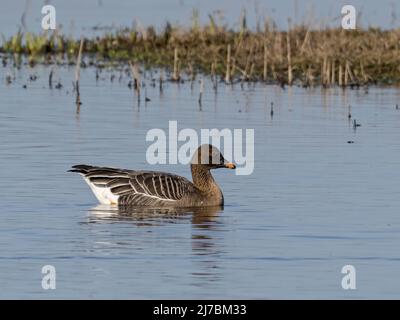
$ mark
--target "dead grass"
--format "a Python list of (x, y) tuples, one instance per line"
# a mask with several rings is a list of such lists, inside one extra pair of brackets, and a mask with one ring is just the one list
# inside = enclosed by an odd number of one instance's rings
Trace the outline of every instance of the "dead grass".
[[(295, 26), (286, 31), (278, 31), (266, 23), (263, 30), (253, 31), (247, 30), (245, 23), (236, 31), (218, 25), (210, 18), (210, 23), (202, 27), (194, 23), (191, 28), (175, 27), (168, 23), (159, 33), (154, 27), (121, 30), (91, 39), (84, 39), (83, 54), (94, 63), (100, 62), (126, 62), (133, 61), (148, 67), (162, 67), (171, 71), (171, 80), (179, 81), (182, 74), (187, 74), (193, 79), (196, 73), (213, 74), (228, 83), (235, 81), (262, 81), (283, 84), (300, 84), (304, 86), (320, 85), (327, 86), (339, 85), (344, 86), (369, 84), (373, 83), (386, 84), (398, 84), (400, 80), (400, 29), (383, 31), (379, 29), (353, 30), (331, 29), (313, 30), (306, 26)], [(9, 39), (4, 39), (0, 51), (10, 56), (25, 55), (29, 57), (30, 63), (54, 63), (61, 60), (73, 63), (79, 50), (80, 40), (75, 40), (57, 33), (37, 35), (19, 33)]]

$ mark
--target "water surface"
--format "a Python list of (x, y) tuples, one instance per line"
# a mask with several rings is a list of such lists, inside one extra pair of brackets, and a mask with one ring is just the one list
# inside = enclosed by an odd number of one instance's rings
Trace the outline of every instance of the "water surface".
[[(31, 69), (23, 67), (12, 84), (6, 85), (4, 79), (8, 68), (1, 69), (0, 102), (0, 186), (1, 190), (0, 225), (0, 298), (397, 298), (400, 287), (400, 232), (399, 199), (400, 111), (394, 109), (399, 100), (400, 90), (390, 88), (375, 88), (355, 90), (286, 88), (250, 84), (227, 86), (220, 84), (216, 94), (207, 80), (201, 111), (197, 102), (199, 85), (165, 83), (163, 94), (146, 79), (149, 102), (138, 105), (133, 92), (127, 88), (129, 78), (110, 80), (111, 71), (104, 71), (96, 84), (94, 68), (83, 69), (81, 83), (82, 107), (77, 115), (71, 88), (74, 70), (63, 67), (56, 69), (55, 81), (61, 80), (64, 88), (50, 90), (47, 83), (49, 69), (42, 67)], [(111, 208), (100, 206), (85, 183), (78, 175), (67, 172), (71, 165), (82, 163), (137, 169), (159, 170), (173, 172), (190, 178), (189, 168), (182, 165), (151, 166), (146, 162), (145, 153), (149, 143), (144, 140), (150, 128), (168, 129), (168, 120), (178, 120), (178, 128), (253, 128), (255, 132), (255, 167), (253, 175), (237, 176), (230, 170), (219, 170), (214, 173), (225, 194), (226, 207), (179, 214), (137, 212), (131, 215), (119, 215)], [(355, 265), (357, 272), (357, 291), (344, 291), (341, 286), (341, 267), (348, 264)], [(55, 265), (57, 272), (57, 289), (45, 291), (41, 288), (42, 265)], [(353, 117), (363, 125), (354, 130), (348, 118), (349, 103)], [(274, 102), (274, 118), (270, 116), (270, 101)], [(39, 77), (35, 82), (27, 80), (32, 73)]]

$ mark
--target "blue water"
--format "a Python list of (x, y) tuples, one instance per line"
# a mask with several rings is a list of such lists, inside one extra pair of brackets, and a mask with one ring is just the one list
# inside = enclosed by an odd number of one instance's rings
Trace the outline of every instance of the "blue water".
[[(285, 88), (256, 84), (227, 86), (220, 84), (216, 94), (207, 79), (201, 111), (198, 104), (199, 85), (165, 83), (163, 93), (150, 85), (150, 72), (144, 77), (150, 102), (138, 105), (135, 95), (128, 87), (129, 78), (124, 75), (119, 82), (119, 72), (105, 70), (96, 84), (94, 68), (82, 69), (81, 96), (83, 104), (77, 114), (71, 84), (75, 71), (62, 66), (55, 70), (54, 82), (61, 81), (63, 88), (49, 90), (48, 84), (49, 69), (44, 67), (15, 69), (0, 68), (0, 185), (1, 195), (0, 218), (0, 298), (397, 298), (400, 287), (400, 225), (399, 206), (400, 110), (395, 110), (395, 104), (399, 102), (400, 90), (392, 88), (375, 88), (355, 90)], [(154, 128), (168, 129), (168, 120), (178, 120), (178, 128), (251, 128), (255, 130), (255, 169), (252, 175), (238, 176), (229, 170), (218, 170), (215, 176), (225, 195), (225, 208), (177, 215), (140, 212), (130, 215), (118, 215), (113, 208), (98, 205), (89, 188), (78, 175), (67, 172), (71, 165), (80, 163), (173, 172), (190, 178), (189, 167), (181, 165), (152, 166), (147, 163), (145, 153), (149, 143), (144, 140), (147, 130)], [(41, 267), (52, 264), (56, 269), (56, 290), (42, 290)], [(356, 290), (343, 290), (341, 268), (349, 263), (356, 268)], [(347, 117), (349, 103), (353, 117), (363, 125), (355, 130)], [(6, 72), (12, 72), (16, 78), (9, 86), (5, 82)], [(274, 102), (274, 118), (270, 116), (270, 101)], [(37, 81), (28, 81), (31, 74), (38, 75)], [(116, 75), (114, 82), (109, 81), (112, 73)]]

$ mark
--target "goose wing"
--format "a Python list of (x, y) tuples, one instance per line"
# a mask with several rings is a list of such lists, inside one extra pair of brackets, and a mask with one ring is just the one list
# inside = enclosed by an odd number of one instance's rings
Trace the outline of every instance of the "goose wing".
[(195, 187), (190, 181), (183, 177), (176, 175), (162, 172), (150, 171), (138, 171), (105, 167), (99, 167), (84, 165), (76, 165), (69, 171), (81, 173), (88, 182), (97, 188), (103, 188), (109, 191), (110, 193), (118, 198), (118, 204), (125, 205), (135, 205), (139, 206), (158, 205), (167, 202), (173, 202), (181, 199), (184, 195), (195, 191)]

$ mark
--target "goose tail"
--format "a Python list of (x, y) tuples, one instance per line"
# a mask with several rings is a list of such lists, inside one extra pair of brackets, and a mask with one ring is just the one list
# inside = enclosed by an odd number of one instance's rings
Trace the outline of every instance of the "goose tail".
[(74, 172), (79, 173), (84, 175), (88, 173), (88, 172), (95, 167), (89, 165), (79, 164), (81, 165), (76, 165), (72, 166), (72, 168), (67, 172)]

